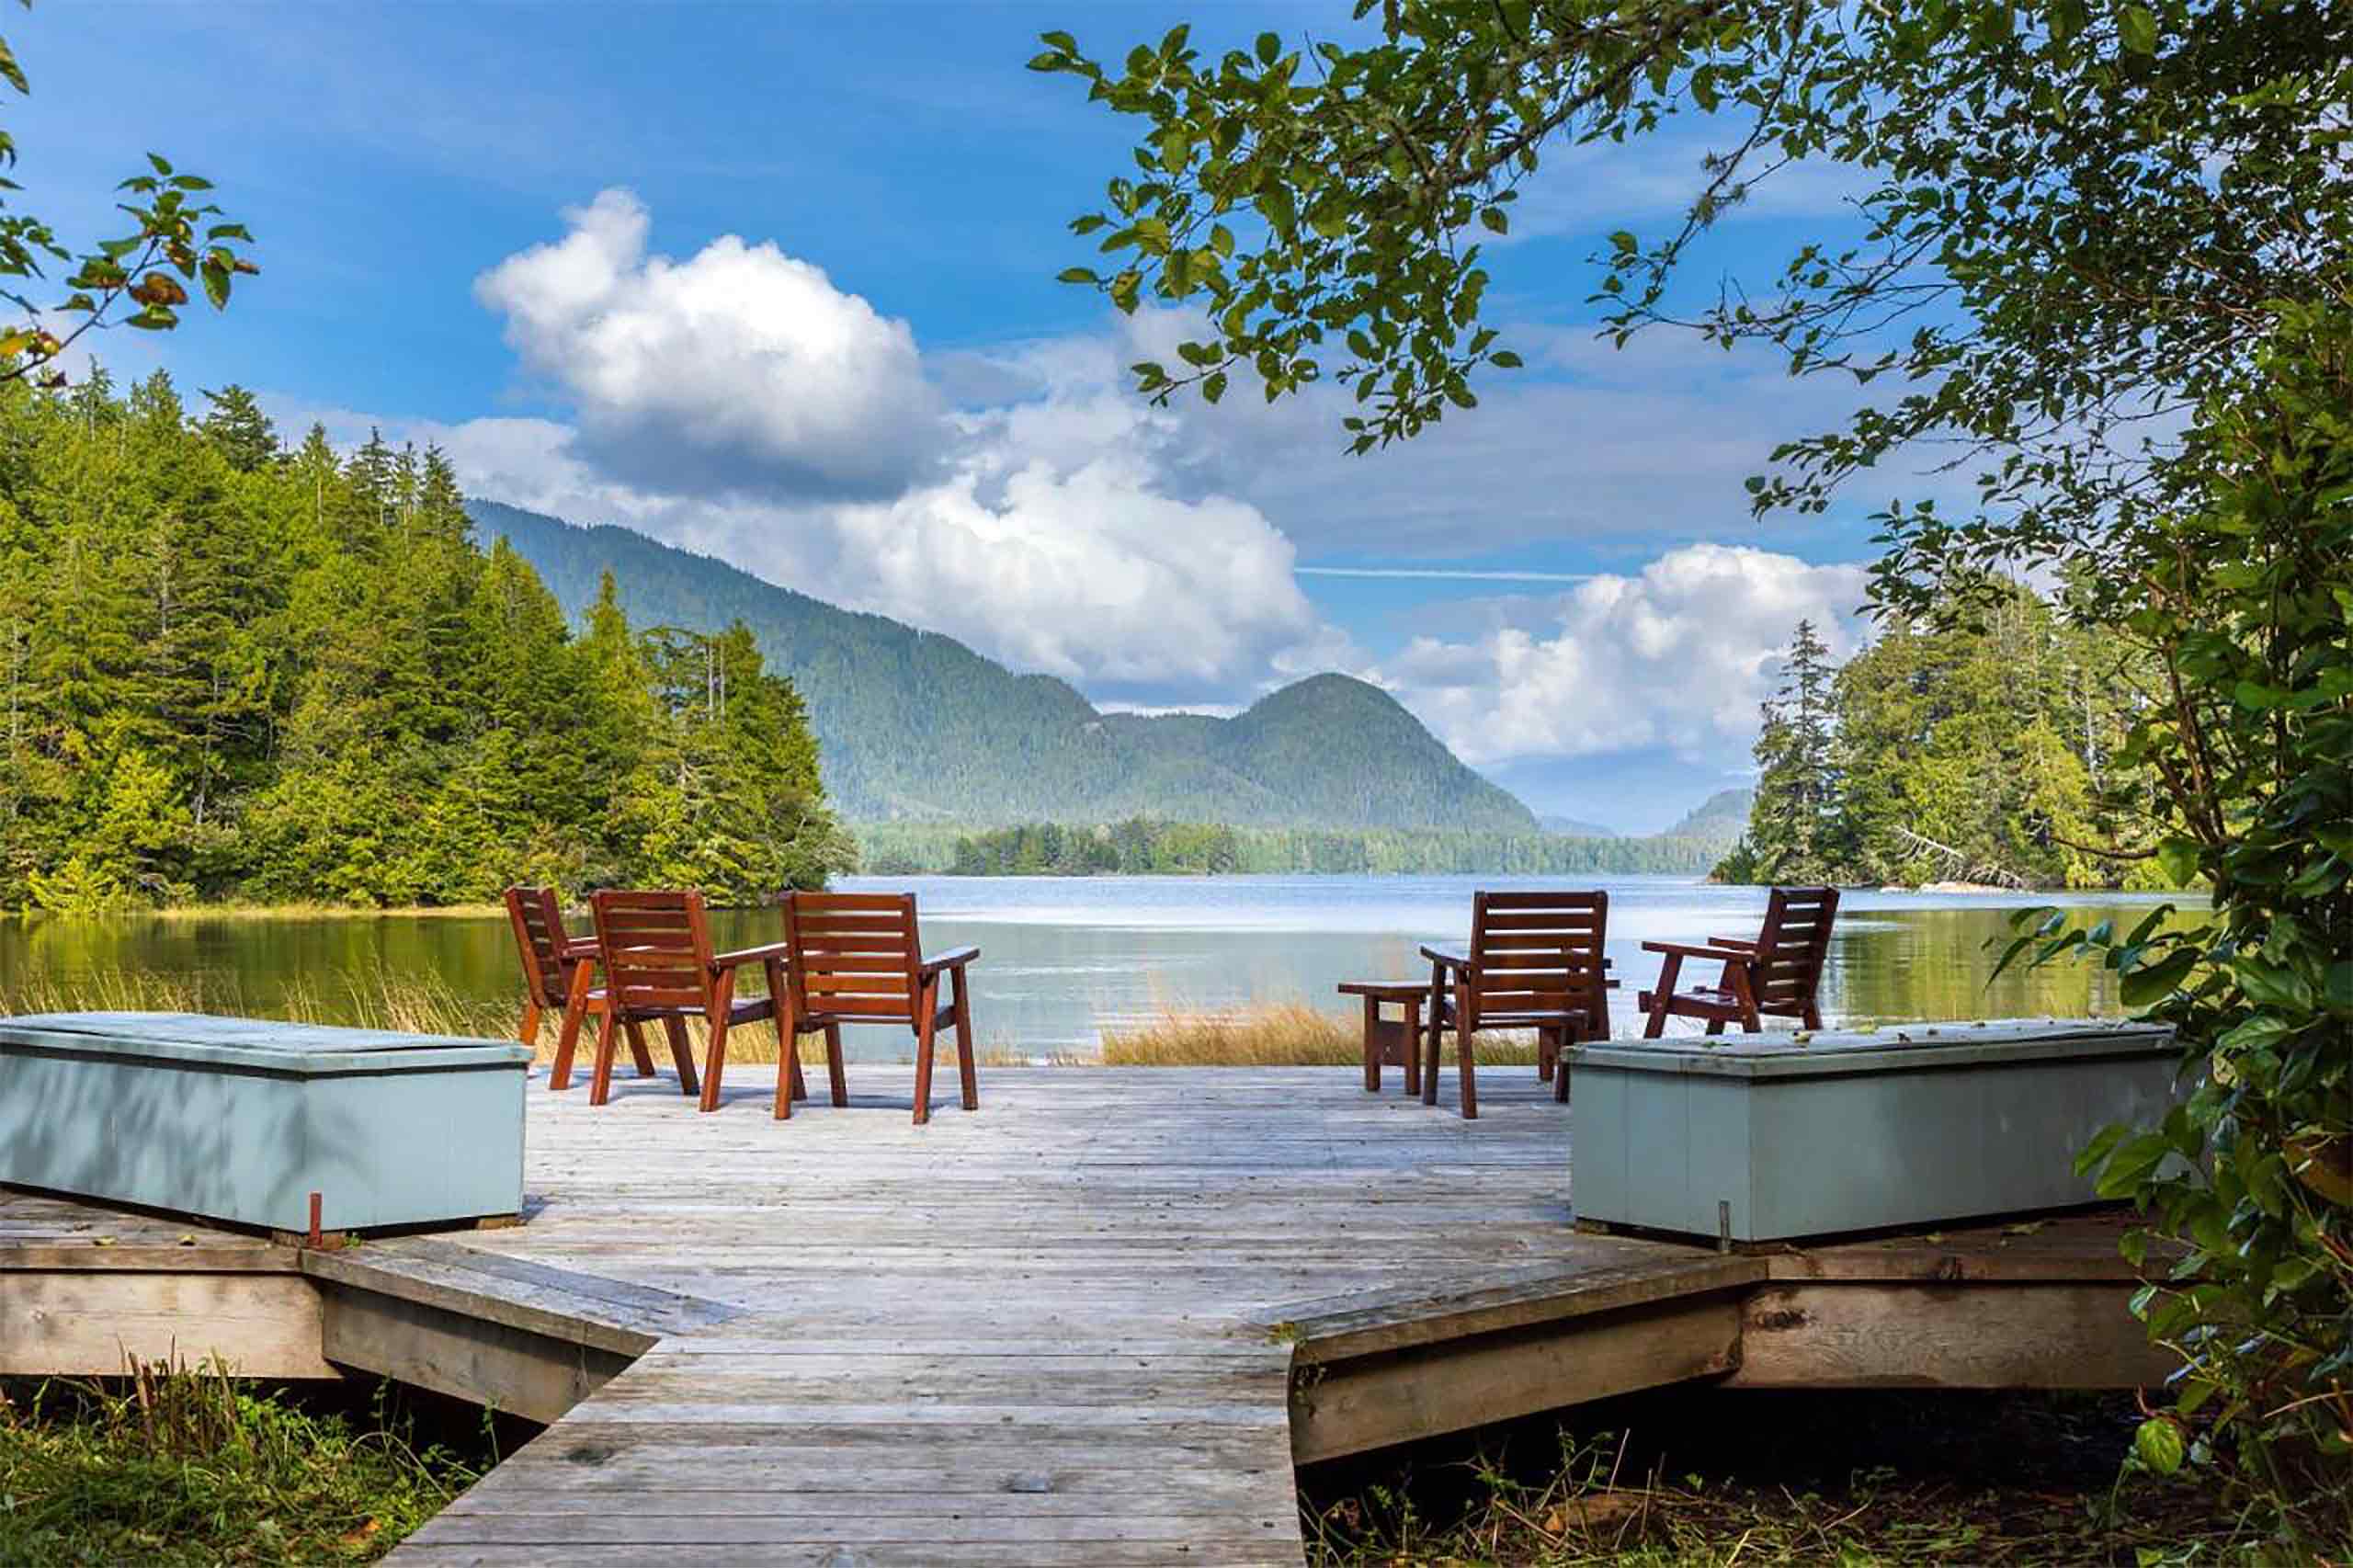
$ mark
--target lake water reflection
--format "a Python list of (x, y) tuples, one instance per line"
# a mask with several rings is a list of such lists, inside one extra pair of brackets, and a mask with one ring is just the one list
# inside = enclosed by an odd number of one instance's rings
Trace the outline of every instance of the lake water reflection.
[[(984, 1044), (1038, 1054), (1091, 1048), (1102, 1028), (1176, 1010), (1301, 1000), (1344, 1012), (1331, 987), (1344, 978), (1415, 975), (1418, 943), (1465, 938), (1472, 889), (1574, 885), (1571, 878), (1239, 876), (1220, 878), (854, 878), (840, 885), (917, 892), (927, 948), (976, 944), (974, 1019)], [(207, 991), (265, 1013), (290, 991), (326, 999), (369, 988), (377, 975), (432, 975), (463, 999), (511, 998), (519, 993), (512, 941), (503, 917), (225, 918), (0, 919), (0, 991), (43, 980), (73, 987), (131, 968), (203, 982)], [(2007, 912), (2053, 896), (1850, 892), (1846, 895), (1827, 966), (1825, 1008), (1847, 1022), (2114, 1012), (2118, 1006), (2109, 976), (2075, 966), (2009, 975), (1989, 987), (1987, 939), (2008, 935)], [(1718, 887), (1666, 876), (1610, 879), (1609, 951), (1624, 984), (1616, 996), (1615, 1033), (1639, 1032), (1632, 997), (1658, 971), (1641, 941), (1753, 934), (1765, 904), (1764, 890)], [(716, 937), (728, 947), (773, 940), (781, 933), (773, 910), (721, 914)], [(904, 1035), (877, 1028), (847, 1031), (852, 1056), (904, 1057)], [(2071, 908), (2135, 918), (2157, 899), (2106, 894), (2064, 896)]]

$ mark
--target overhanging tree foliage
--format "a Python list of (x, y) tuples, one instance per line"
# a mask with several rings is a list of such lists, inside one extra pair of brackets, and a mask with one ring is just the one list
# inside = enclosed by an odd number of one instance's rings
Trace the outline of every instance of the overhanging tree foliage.
[[(1962, 516), (1890, 502), (1871, 594), (1881, 611), (1929, 619), (1957, 592), (2025, 568), (2070, 582), (2076, 612), (2136, 638), (2164, 687), (2118, 758), (2156, 786), (2109, 810), (2134, 813), (2175, 878), (2201, 872), (2214, 889), (2211, 924), (2186, 933), (2049, 932), (2038, 951), (2101, 948), (2132, 999), (2175, 1022), (2197, 1095), (2168, 1124), (2104, 1146), (2104, 1190), (2141, 1200), (2189, 1251), (2177, 1278), (2143, 1302), (2153, 1329), (2188, 1358), (2185, 1403), (2210, 1415), (2277, 1521), (2352, 1540), (2341, 1466), (2353, 1447), (2353, 912), (2344, 890), (2353, 861), (2353, 585), (2346, 582), (2345, 353), (2353, 292), (2353, 28), (2331, 0), (1945, 0), (1851, 7), (1790, 0), (1360, 0), (1368, 41), (1295, 48), (1273, 34), (1209, 62), (1176, 30), (1107, 68), (1057, 32), (1032, 67), (1082, 77), (1095, 99), (1142, 122), (1133, 163), (1072, 226), (1111, 259), (1065, 273), (1131, 311), (1147, 300), (1199, 307), (1210, 324), (1173, 365), (1134, 368), (1145, 392), (1217, 396), (1245, 372), (1273, 399), (1329, 380), (1354, 391), (1346, 437), (1358, 451), (1415, 434), (1515, 360), (1502, 327), (1485, 321), (1482, 232), (1507, 232), (1518, 188), (1563, 147), (1642, 137), (1683, 114), (1705, 116), (1717, 142), (1683, 222), (1651, 237), (1620, 230), (1597, 259), (1598, 327), (1620, 337), (1663, 324), (1781, 350), (1793, 373), (1849, 377), (1869, 401), (1846, 426), (1788, 440), (1751, 487), (1755, 506), (1820, 509), (1855, 478), (1910, 449), (1974, 480), (1978, 504)], [(1679, 266), (1716, 219), (1794, 160), (1841, 164), (1863, 184), (1853, 236), (1799, 246), (1776, 275), (1687, 297)], [(2144, 1459), (2164, 1469), (2181, 1455), (2171, 1416), (2144, 1429)], [(2300, 1486), (2293, 1466), (2316, 1455), (2334, 1485)]]
[[(150, 152), (146, 167), (118, 184), (118, 209), (131, 221), (129, 232), (74, 250), (40, 217), (0, 201), (0, 278), (27, 280), (25, 284), (0, 285), (0, 296), (23, 313), (19, 324), (0, 328), (0, 382), (27, 378), (51, 388), (64, 381), (54, 363), (76, 339), (100, 326), (127, 301), (134, 309), (118, 318), (119, 324), (153, 332), (174, 329), (194, 283), (216, 309), (226, 309), (235, 278), (259, 270), (241, 246), (250, 246), (251, 233), (199, 198), (211, 183)], [(0, 79), (21, 96), (31, 92), (28, 76), (5, 38), (0, 40)], [(38, 299), (21, 290), (54, 270), (63, 270), (62, 292)], [(0, 129), (0, 167), (14, 167), (18, 153), (13, 135)], [(0, 176), (0, 193), (17, 190), (16, 182)]]

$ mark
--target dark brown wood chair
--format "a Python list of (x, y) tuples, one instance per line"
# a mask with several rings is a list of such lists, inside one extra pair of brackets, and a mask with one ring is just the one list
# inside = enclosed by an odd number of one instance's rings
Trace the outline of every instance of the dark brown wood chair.
[[(1643, 1038), (1659, 1039), (1670, 1016), (1707, 1019), (1706, 1034), (1720, 1035), (1727, 1024), (1738, 1023), (1745, 1032), (1759, 1032), (1763, 1016), (1790, 1017), (1810, 1030), (1823, 1028), (1817, 1001), (1819, 983), (1840, 895), (1833, 887), (1777, 887), (1771, 890), (1765, 921), (1757, 938), (1711, 937), (1704, 944), (1644, 941), (1643, 949), (1665, 956), (1656, 990), (1641, 994), (1638, 1005), (1648, 1017)], [(1686, 959), (1722, 963), (1717, 984), (1677, 991), (1681, 967)]]
[[(585, 1017), (606, 1012), (608, 994), (594, 985), (597, 949), (594, 937), (572, 937), (564, 926), (559, 895), (553, 888), (514, 886), (504, 893), (524, 973), (528, 997), (517, 1032), (521, 1043), (534, 1047), (544, 1013), (551, 1008), (560, 1015), (561, 1027), (549, 1085), (555, 1091), (568, 1087), (580, 1029)], [(652, 1076), (654, 1068), (640, 1029), (634, 1024), (628, 1028), (633, 1056), (641, 1076)]]
[[(598, 1040), (590, 1103), (603, 1106), (608, 1098), (617, 1031), (655, 1019), (664, 1025), (683, 1092), (700, 1095), (699, 1108), (706, 1112), (717, 1109), (729, 1030), (733, 1026), (778, 1017), (778, 998), (785, 994), (783, 943), (726, 952), (713, 951), (703, 897), (699, 892), (605, 891), (592, 894), (591, 904), (609, 1002)], [(790, 1047), (790, 1035), (780, 1029), (779, 1090), (805, 1097), (805, 1086)], [(741, 999), (733, 995), (738, 969), (756, 963), (766, 971), (769, 994)], [(709, 1040), (699, 1085), (686, 1021), (696, 1017), (705, 1020)]]
[[(953, 1026), (957, 1035), (962, 1108), (973, 1111), (979, 1106), (967, 967), (980, 950), (969, 946), (927, 958), (922, 956), (915, 901), (911, 894), (792, 892), (783, 901), (789, 966), (788, 1003), (778, 1027), (786, 1040), (821, 1031), (825, 1037), (831, 1096), (835, 1107), (847, 1103), (839, 1028), (846, 1023), (903, 1022), (914, 1030), (917, 1042), (913, 1120), (919, 1126), (929, 1119), (935, 1040), (938, 1028)], [(780, 1085), (775, 1115), (789, 1118), (791, 1106)], [(949, 982), (949, 1001), (941, 1003), (942, 976)]]
[(1597, 892), (1474, 892), (1472, 943), (1466, 948), (1427, 946), (1420, 950), (1433, 964), (1421, 1089), (1425, 1105), (1437, 1104), (1440, 1030), (1451, 1027), (1457, 1034), (1460, 1106), (1466, 1119), (1477, 1116), (1472, 1037), (1483, 1029), (1534, 1029), (1539, 1040), (1538, 1074), (1552, 1082), (1556, 1099), (1567, 1099), (1568, 1085), (1563, 1046), (1608, 1037), (1607, 991), (1618, 983), (1606, 976), (1610, 962), (1604, 955), (1608, 895)]

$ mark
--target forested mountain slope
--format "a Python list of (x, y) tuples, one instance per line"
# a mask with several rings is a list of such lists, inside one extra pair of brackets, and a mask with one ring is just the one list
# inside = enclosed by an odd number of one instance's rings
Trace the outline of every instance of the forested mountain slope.
[(1467, 767), (1385, 692), (1344, 676), (1322, 675), (1273, 693), (1233, 719), (1100, 713), (1064, 681), (1015, 674), (954, 640), (876, 616), (851, 612), (766, 582), (730, 565), (613, 526), (585, 528), (494, 503), (469, 503), (480, 531), (506, 538), (575, 618), (593, 598), (601, 573), (612, 571), (632, 620), (701, 630), (744, 620), (771, 665), (795, 682), (819, 739), (827, 793), (848, 819), (990, 825), (1045, 820), (1097, 824), (1139, 815), (1244, 826), (1449, 828), (1536, 833), (1535, 818), (1518, 800)]

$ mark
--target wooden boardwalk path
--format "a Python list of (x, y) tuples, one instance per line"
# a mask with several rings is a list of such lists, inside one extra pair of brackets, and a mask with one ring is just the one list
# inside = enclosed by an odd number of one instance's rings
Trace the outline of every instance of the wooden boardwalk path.
[[(101, 1265), (78, 1232), (95, 1210), (0, 1194), (0, 1368), (25, 1371), (47, 1351), (21, 1310), (42, 1290), (92, 1290), (54, 1267), (165, 1269), (178, 1256), (270, 1253), (313, 1292), (326, 1360), (503, 1403), (551, 1424), (399, 1550), (399, 1563), (1299, 1563), (1293, 1463), (1690, 1377), (1759, 1383), (1910, 1381), (2101, 1385), (2147, 1375), (2105, 1219), (2026, 1236), (1857, 1245), (1764, 1259), (1571, 1229), (1567, 1117), (1524, 1067), (1483, 1074), (1481, 1119), (1361, 1089), (1352, 1070), (1015, 1069), (984, 1073), (979, 1113), (942, 1106), (926, 1129), (908, 1125), (908, 1070), (857, 1064), (847, 1109), (814, 1102), (783, 1125), (770, 1119), (771, 1070), (732, 1067), (721, 1111), (700, 1116), (669, 1079), (618, 1079), (610, 1106), (530, 1087), (526, 1225), (300, 1254), (232, 1239), (181, 1248), (182, 1226), (127, 1218)], [(1995, 1285), (1990, 1305), (1953, 1288), (1977, 1278)]]
[(1647, 1245), (1577, 1236), (1567, 1226), (1565, 1115), (1534, 1085), (1495, 1096), (1480, 1122), (1364, 1092), (1333, 1072), (1000, 1071), (986, 1076), (981, 1112), (940, 1109), (928, 1128), (909, 1126), (905, 1074), (861, 1066), (847, 1110), (816, 1104), (779, 1126), (766, 1113), (764, 1074), (732, 1074), (722, 1111), (701, 1118), (662, 1080), (629, 1085), (600, 1112), (576, 1095), (534, 1096), (530, 1188), (546, 1204), (524, 1228), (469, 1237), (468, 1247), (679, 1293), (740, 1313), (703, 1332), (665, 1339), (412, 1540), (404, 1562), (641, 1560), (655, 1546), (717, 1560), (830, 1562), (1297, 1562), (1301, 1557), (1288, 1413), (1291, 1347), (1265, 1326), (1292, 1302), (1544, 1262), (1602, 1261)]

